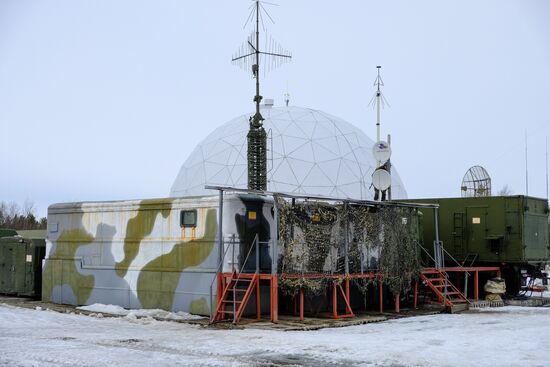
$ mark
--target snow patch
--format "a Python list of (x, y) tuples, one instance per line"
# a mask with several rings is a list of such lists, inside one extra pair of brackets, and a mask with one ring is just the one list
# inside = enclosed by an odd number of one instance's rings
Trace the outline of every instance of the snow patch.
[(203, 316), (194, 315), (181, 311), (175, 313), (159, 309), (126, 309), (119, 306), (110, 304), (108, 305), (97, 303), (91, 305), (78, 307), (77, 309), (94, 313), (104, 314), (108, 314), (127, 317), (128, 319), (147, 318), (179, 321), (203, 319)]
[[(550, 335), (550, 307), (504, 307), (457, 314), (442, 314), (394, 319), (386, 322), (312, 331), (291, 331), (256, 329), (212, 329), (186, 323), (160, 322), (128, 322), (140, 310), (126, 310), (126, 319), (114, 318), (100, 319), (56, 312), (44, 312), (0, 305), (0, 366), (36, 367), (85, 366), (147, 367), (154, 366), (233, 366), (237, 367), (262, 366), (359, 366), (486, 367), (549, 366), (547, 339), (539, 336)], [(105, 305), (93, 306), (96, 311), (104, 313)], [(29, 345), (40, 345), (31, 349)]]

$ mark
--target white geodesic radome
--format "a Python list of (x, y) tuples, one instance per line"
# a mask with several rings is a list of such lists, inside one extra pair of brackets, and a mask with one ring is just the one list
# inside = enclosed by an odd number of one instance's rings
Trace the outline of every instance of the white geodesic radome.
[[(359, 199), (373, 199), (374, 190), (371, 186), (373, 170), (377, 167), (372, 154), (373, 142), (360, 129), (341, 119), (318, 110), (293, 106), (285, 107), (262, 108), (261, 115), (265, 118), (264, 127), (268, 134), (268, 191), (307, 194)], [(206, 139), (199, 143), (182, 166), (173, 184), (170, 195), (174, 197), (214, 194), (213, 190), (205, 190), (204, 185), (214, 185), (247, 188), (247, 136), (250, 113), (231, 120), (213, 131)], [(406, 198), (407, 194), (395, 167), (392, 162), (392, 199)]]

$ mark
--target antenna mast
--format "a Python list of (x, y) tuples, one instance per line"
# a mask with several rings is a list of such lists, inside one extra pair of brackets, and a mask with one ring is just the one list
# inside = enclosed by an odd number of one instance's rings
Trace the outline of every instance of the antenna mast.
[(549, 195), (549, 184), (548, 161), (548, 138), (546, 135), (546, 197), (548, 201)]
[(526, 191), (526, 196), (530, 195), (529, 194), (528, 177), (528, 155), (527, 136), (527, 130), (525, 130), (525, 173)]
[(380, 121), (381, 109), (385, 104), (389, 104), (382, 93), (381, 88), (384, 84), (380, 74), (381, 65), (377, 65), (377, 76), (373, 84), (376, 88), (376, 91), (369, 104), (370, 105), (376, 106), (377, 114), (376, 122), (377, 134), (377, 139), (375, 144), (373, 147), (373, 155), (377, 162), (377, 167), (372, 176), (372, 184), (374, 187), (374, 200), (377, 201), (379, 200), (384, 201), (387, 199), (391, 200), (391, 163), (390, 159), (391, 155), (391, 138), (388, 134), (388, 142), (382, 141), (380, 136), (381, 134)]
[[(263, 13), (274, 23), (272, 18), (267, 12), (261, 1), (256, 0), (251, 7), (251, 11), (245, 25), (245, 27), (251, 19), (255, 19), (255, 29), (246, 42), (241, 47), (237, 54), (232, 58), (232, 62), (239, 64), (244, 70), (250, 70), (248, 66), (251, 66), (252, 74), (256, 80), (255, 85), (255, 95), (253, 99), (255, 103), (255, 114), (249, 118), (249, 131), (247, 135), (248, 147), (247, 160), (248, 158), (248, 189), (265, 191), (267, 188), (267, 162), (266, 145), (267, 135), (262, 122), (264, 119), (260, 111), (260, 103), (263, 97), (260, 94), (260, 82), (259, 78), (260, 66), (260, 62), (263, 62), (263, 67), (271, 70), (283, 63), (290, 61), (291, 56), (276, 43), (273, 39), (266, 37), (266, 51), (260, 50), (260, 34), (259, 29), (261, 20), (262, 26), (265, 32), (265, 27), (263, 23)], [(260, 55), (264, 55), (261, 59)]]
[(377, 88), (377, 90), (375, 96), (376, 100), (377, 118), (376, 127), (377, 125), (377, 141), (380, 141), (380, 111), (381, 103), (383, 103), (382, 99), (383, 97), (380, 88), (380, 86), (384, 86), (383, 80), (382, 79), (380, 75), (380, 71), (381, 67), (379, 64), (377, 67), (377, 73), (378, 71), (377, 77), (375, 80), (374, 84)]

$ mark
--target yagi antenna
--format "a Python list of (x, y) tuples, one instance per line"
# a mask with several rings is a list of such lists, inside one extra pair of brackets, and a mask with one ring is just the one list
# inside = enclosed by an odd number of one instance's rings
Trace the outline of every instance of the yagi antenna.
[(267, 190), (267, 178), (266, 137), (266, 133), (262, 125), (263, 118), (260, 112), (260, 103), (263, 97), (260, 94), (260, 85), (259, 81), (260, 69), (264, 72), (264, 76), (268, 72), (291, 60), (292, 56), (284, 49), (270, 36), (266, 35), (263, 48), (260, 47), (260, 23), (265, 34), (265, 28), (264, 17), (274, 23), (273, 19), (266, 10), (264, 4), (269, 5), (278, 5), (257, 0), (250, 7), (250, 13), (245, 23), (245, 26), (255, 20), (255, 28), (247, 39), (232, 58), (232, 62), (245, 70), (251, 70), (253, 79), (256, 79), (256, 93), (253, 100), (256, 106), (255, 114), (249, 118), (250, 128), (247, 136), (248, 142), (248, 188), (254, 190)]
[[(232, 57), (232, 62), (237, 66), (246, 71), (252, 71), (252, 75), (255, 79), (261, 68), (265, 77), (267, 73), (290, 61), (292, 56), (289, 52), (280, 45), (277, 41), (267, 34), (264, 21), (264, 15), (274, 24), (273, 18), (268, 13), (263, 4), (278, 5), (260, 1), (256, 1), (251, 7), (251, 11), (245, 23), (245, 27), (255, 18), (256, 26), (247, 39)], [(265, 34), (263, 42), (263, 49), (260, 49), (259, 29), (260, 23)]]

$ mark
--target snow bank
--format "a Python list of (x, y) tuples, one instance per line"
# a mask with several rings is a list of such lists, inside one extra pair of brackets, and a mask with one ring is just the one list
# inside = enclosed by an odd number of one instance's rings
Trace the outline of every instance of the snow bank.
[(165, 320), (173, 320), (178, 321), (203, 319), (203, 316), (194, 315), (180, 311), (175, 313), (159, 309), (133, 309), (129, 310), (116, 305), (95, 303), (91, 305), (78, 307), (76, 309), (97, 313), (110, 314), (112, 315), (125, 316), (131, 319), (146, 317)]

